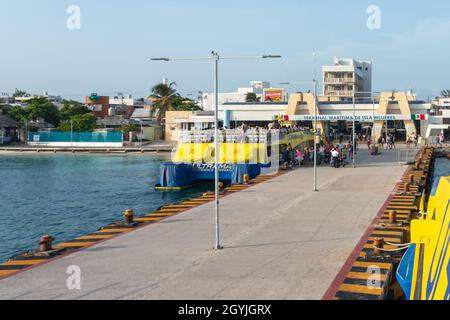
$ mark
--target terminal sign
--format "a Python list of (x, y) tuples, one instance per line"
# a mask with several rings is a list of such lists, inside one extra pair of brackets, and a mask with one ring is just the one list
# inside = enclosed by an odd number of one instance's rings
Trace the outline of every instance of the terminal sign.
[(367, 122), (378, 121), (411, 120), (411, 119), (416, 120), (424, 120), (428, 119), (428, 115), (422, 115), (418, 117), (415, 115), (374, 115), (376, 116), (370, 115), (355, 115), (353, 118), (353, 115), (320, 115), (316, 116), (304, 115), (296, 115), (294, 116), (290, 116), (291, 120), (300, 121), (351, 121), (355, 120), (356, 121)]

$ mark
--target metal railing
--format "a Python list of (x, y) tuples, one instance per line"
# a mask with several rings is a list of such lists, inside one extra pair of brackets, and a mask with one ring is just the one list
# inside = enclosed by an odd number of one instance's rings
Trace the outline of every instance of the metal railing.
[(353, 91), (343, 90), (326, 90), (325, 95), (328, 96), (336, 96), (343, 97), (350, 96), (350, 98), (353, 94)]
[[(218, 138), (219, 142), (235, 143), (239, 143), (243, 142), (248, 143), (266, 143), (270, 142), (270, 138), (273, 133), (278, 134), (282, 138), (287, 134), (296, 132), (311, 133), (310, 130), (297, 128), (296, 129), (292, 128), (274, 129), (249, 128), (245, 131), (241, 129), (233, 129), (219, 130)], [(214, 142), (214, 130), (182, 130), (179, 142), (182, 143), (209, 143)]]
[(357, 81), (353, 78), (325, 78), (325, 84), (340, 84), (353, 83)]
[(28, 141), (33, 142), (43, 143), (56, 142), (72, 142), (76, 143), (81, 142), (93, 142), (97, 143), (114, 142), (123, 142), (123, 136), (122, 132), (58, 132), (28, 132)]

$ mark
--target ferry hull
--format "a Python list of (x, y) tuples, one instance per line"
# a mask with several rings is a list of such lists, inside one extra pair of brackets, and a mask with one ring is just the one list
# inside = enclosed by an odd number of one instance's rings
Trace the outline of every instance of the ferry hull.
[(417, 219), (411, 222), (411, 244), (404, 256), (398, 268), (397, 275), (397, 279), (404, 292), (407, 299), (416, 300), (450, 300), (450, 249), (450, 176), (446, 177), (442, 177), (435, 182), (429, 199), (426, 218)]
[[(215, 176), (215, 168), (214, 164), (204, 164), (200, 163), (188, 164), (180, 164), (171, 162), (161, 163), (160, 170), (159, 184), (155, 188), (162, 190), (176, 190), (188, 187), (201, 180), (209, 180), (213, 181)], [(250, 179), (252, 179), (261, 174), (261, 169), (262, 165), (258, 164), (219, 164), (219, 179), (229, 181), (233, 184), (239, 183), (243, 183), (244, 175), (248, 174)]]

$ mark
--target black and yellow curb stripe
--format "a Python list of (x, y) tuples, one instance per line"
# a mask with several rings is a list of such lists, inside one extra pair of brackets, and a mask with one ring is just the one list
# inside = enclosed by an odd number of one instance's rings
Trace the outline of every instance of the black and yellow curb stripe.
[[(36, 252), (32, 253), (28, 252), (20, 254), (12, 258), (7, 262), (0, 264), (0, 279), (7, 277), (32, 267), (73, 252), (86, 248), (95, 244), (118, 236), (125, 233), (147, 225), (159, 222), (165, 219), (179, 214), (185, 211), (215, 200), (214, 193), (210, 192), (196, 198), (183, 200), (179, 203), (165, 205), (151, 213), (135, 218), (133, 224), (126, 224), (122, 222), (115, 222), (101, 228), (95, 232), (87, 235), (80, 236), (72, 240), (59, 243), (53, 246), (53, 250), (51, 255), (46, 256)], [(233, 193), (241, 191), (279, 176), (286, 172), (270, 175), (261, 175), (251, 180), (249, 184), (233, 185), (225, 188), (226, 192), (220, 194), (221, 198)]]
[[(349, 271), (335, 293), (334, 299), (345, 300), (369, 300), (400, 299), (402, 293), (394, 277), (395, 273), (404, 251), (397, 251), (375, 254), (374, 249), (374, 240), (381, 238), (390, 244), (384, 244), (383, 249), (397, 249), (398, 245), (409, 242), (411, 220), (416, 219), (422, 194), (429, 184), (431, 164), (433, 157), (433, 149), (427, 148), (422, 150), (422, 163), (417, 167), (410, 166), (396, 186), (383, 211), (378, 217), (376, 225), (372, 227), (370, 233), (364, 241), (362, 247)], [(389, 224), (389, 215), (392, 211), (396, 211), (396, 223)], [(411, 174), (414, 179), (414, 183), (410, 184)], [(405, 183), (409, 183), (409, 191), (405, 187)], [(420, 159), (418, 153), (416, 160)]]
[(336, 299), (347, 300), (380, 300), (386, 297), (388, 293), (388, 285), (389, 281), (392, 276), (392, 264), (387, 263), (356, 261), (340, 286), (336, 294)]
[(19, 258), (0, 264), (0, 278), (8, 276), (21, 271), (27, 268), (37, 265), (41, 264), (51, 259), (51, 257), (41, 256), (24, 256)]

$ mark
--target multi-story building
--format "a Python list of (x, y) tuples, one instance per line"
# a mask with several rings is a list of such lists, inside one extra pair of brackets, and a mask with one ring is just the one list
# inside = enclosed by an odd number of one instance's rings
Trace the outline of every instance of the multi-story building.
[(104, 118), (108, 116), (109, 106), (109, 96), (100, 96), (93, 92), (90, 96), (86, 96), (85, 99), (85, 103), (92, 112), (96, 118)]
[(334, 101), (349, 101), (353, 99), (353, 95), (360, 99), (366, 97), (370, 97), (372, 89), (372, 61), (361, 61), (353, 59), (342, 59), (334, 58), (333, 65), (323, 66), (322, 70), (323, 74), (323, 95), (325, 100)]
[(450, 97), (437, 97), (433, 102), (434, 105), (440, 109), (450, 109)]
[(119, 95), (113, 97), (113, 98), (109, 97), (109, 103), (110, 111), (115, 115), (123, 115), (129, 118), (133, 113), (135, 109), (144, 107), (144, 98), (136, 99), (130, 94), (126, 96), (122, 94), (117, 94)]

